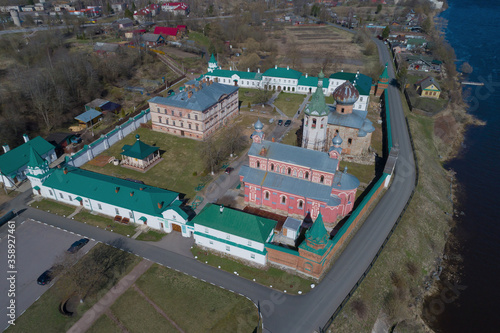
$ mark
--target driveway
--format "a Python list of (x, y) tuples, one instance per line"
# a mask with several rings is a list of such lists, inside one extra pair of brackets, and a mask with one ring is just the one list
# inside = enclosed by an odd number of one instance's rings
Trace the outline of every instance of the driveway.
[[(14, 234), (15, 238), (16, 252), (16, 272), (15, 291), (16, 317), (18, 317), (52, 285), (41, 286), (37, 284), (36, 280), (44, 271), (48, 269), (57, 261), (58, 257), (62, 256), (74, 241), (79, 240), (81, 236), (47, 225), (30, 220), (19, 223), (16, 223), (16, 228)], [(10, 298), (7, 296), (9, 288), (9, 283), (7, 279), (11, 274), (6, 273), (12, 270), (7, 268), (7, 235), (5, 231), (7, 224), (2, 227), (2, 235), (0, 241), (0, 270), (3, 276), (0, 280), (0, 308), (2, 309), (0, 319), (0, 331), (8, 326), (8, 318), (6, 315), (6, 311)], [(81, 255), (89, 251), (97, 242), (92, 240), (77, 253)]]

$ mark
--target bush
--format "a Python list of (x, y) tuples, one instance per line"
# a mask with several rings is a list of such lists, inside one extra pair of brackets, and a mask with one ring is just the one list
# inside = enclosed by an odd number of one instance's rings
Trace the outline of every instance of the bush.
[(193, 177), (194, 175), (196, 177), (197, 175), (197, 171), (194, 171), (193, 173)]

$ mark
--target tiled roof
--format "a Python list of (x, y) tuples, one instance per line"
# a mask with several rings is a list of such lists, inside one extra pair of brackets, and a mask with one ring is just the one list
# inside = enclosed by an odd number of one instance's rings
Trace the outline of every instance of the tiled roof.
[[(199, 111), (204, 111), (216, 104), (223, 95), (230, 95), (238, 90), (238, 86), (232, 86), (215, 83), (209, 85), (198, 82), (202, 88), (198, 91), (193, 90), (186, 91), (186, 90), (168, 98), (156, 96), (148, 101), (151, 103), (157, 103), (162, 105), (185, 108), (187, 109)], [(190, 91), (192, 92), (191, 98), (187, 98)]]
[(248, 183), (261, 185), (263, 187), (272, 189), (295, 195), (324, 202), (330, 206), (338, 206), (341, 202), (339, 197), (331, 194), (332, 188), (333, 187), (298, 178), (287, 176), (281, 174), (265, 171), (260, 169), (252, 168), (248, 166), (242, 166), (239, 174), (244, 176), (243, 181)]
[(248, 153), (249, 156), (260, 156), (260, 153), (263, 147), (266, 148), (267, 153), (265, 157), (271, 160), (276, 160), (306, 167), (316, 170), (333, 173), (337, 168), (338, 160), (330, 158), (327, 153), (279, 143), (264, 140), (261, 144), (253, 142)]
[(101, 112), (94, 109), (91, 109), (75, 117), (75, 119), (81, 121), (85, 123), (87, 123), (94, 119), (98, 117), (103, 114)]
[(263, 73), (263, 76), (275, 77), (293, 79), (300, 79), (302, 75), (302, 73), (296, 70), (287, 68), (276, 67), (272, 67)]
[[(169, 209), (177, 209), (180, 202), (176, 202), (178, 197), (178, 193), (167, 190), (133, 182), (110, 176), (92, 172), (74, 167), (67, 166), (68, 173), (64, 174), (64, 168), (56, 168), (43, 184), (47, 187), (71, 193), (77, 196), (87, 197), (91, 199), (107, 203), (115, 206), (122, 207), (138, 212), (156, 216)], [(160, 209), (158, 203), (162, 204)]]
[(229, 208), (224, 207), (222, 213), (220, 211), (220, 206), (208, 203), (203, 209), (192, 221), (195, 224), (197, 224), (247, 239), (261, 243), (265, 243), (270, 235), (277, 222), (272, 220), (247, 213)]
[(30, 147), (33, 147), (38, 154), (42, 156), (50, 151), (55, 148), (55, 147), (44, 139), (42, 137), (38, 136), (19, 146), (15, 148), (0, 156), (0, 171), (5, 175), (9, 176), (15, 173), (29, 162), (30, 156)]
[(141, 160), (146, 158), (150, 155), (154, 153), (159, 150), (159, 147), (150, 146), (139, 140), (139, 135), (136, 135), (137, 140), (136, 141), (133, 145), (124, 145), (122, 149), (124, 151), (120, 154), (126, 156), (128, 156), (134, 158), (141, 159)]

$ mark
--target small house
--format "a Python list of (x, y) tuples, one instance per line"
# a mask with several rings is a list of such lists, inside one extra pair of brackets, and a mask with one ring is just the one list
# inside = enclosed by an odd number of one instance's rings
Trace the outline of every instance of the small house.
[(77, 119), (81, 128), (87, 128), (91, 127), (97, 123), (102, 120), (102, 112), (98, 111), (94, 109), (91, 109), (75, 117), (76, 121)]
[(441, 90), (439, 84), (435, 81), (434, 77), (429, 76), (415, 83), (416, 88), (417, 92), (421, 97), (425, 97), (430, 98), (439, 99)]
[(122, 18), (124, 19), (120, 19), (114, 22), (113, 25), (117, 25), (119, 29), (124, 29), (129, 28), (133, 26), (133, 22), (131, 19), (127, 18)]
[(124, 145), (122, 149), (122, 160), (121, 165), (129, 168), (139, 170), (144, 172), (161, 161), (159, 148), (152, 146), (146, 144), (140, 140), (140, 136), (136, 134), (136, 142), (132, 145)]
[(141, 46), (156, 47), (157, 47), (165, 43), (165, 38), (161, 35), (154, 34), (148, 33), (146, 33), (141, 36), (140, 42), (141, 40)]
[(179, 32), (179, 28), (177, 27), (155, 27), (154, 32), (154, 34), (163, 36), (168, 39), (173, 40), (177, 40), (180, 34)]

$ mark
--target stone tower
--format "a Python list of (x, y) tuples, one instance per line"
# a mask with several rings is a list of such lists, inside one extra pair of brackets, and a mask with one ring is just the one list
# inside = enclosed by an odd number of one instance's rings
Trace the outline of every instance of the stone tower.
[(216, 60), (213, 54), (212, 53), (209, 61), (208, 64), (208, 72), (212, 73), (214, 70), (218, 68), (218, 65)]
[(353, 110), (354, 104), (359, 98), (359, 93), (355, 87), (351, 82), (347, 80), (344, 83), (337, 87), (333, 93), (333, 96), (336, 103), (336, 112), (340, 114), (351, 114)]
[(45, 179), (50, 175), (50, 171), (48, 162), (41, 157), (39, 153), (35, 151), (33, 147), (30, 147), (30, 157), (29, 161), (27, 165), (27, 173), (26, 175), (30, 182), (33, 189), (33, 194), (40, 194), (40, 190)]
[(323, 83), (324, 75), (322, 70), (318, 76), (318, 85), (316, 90), (312, 96), (311, 101), (306, 107), (304, 114), (303, 136), (302, 143), (302, 147), (304, 148), (321, 151), (326, 151), (326, 144), (328, 121), (329, 108), (326, 104), (323, 89)]

